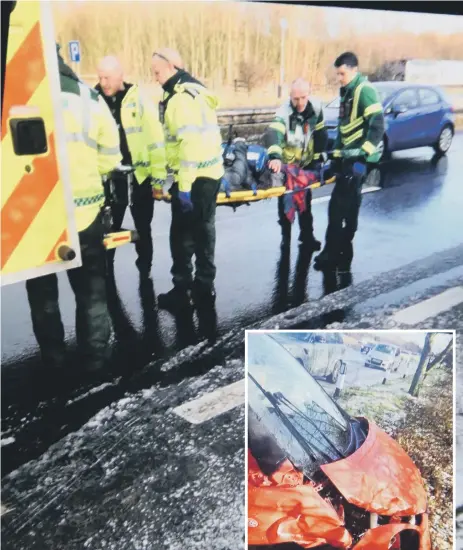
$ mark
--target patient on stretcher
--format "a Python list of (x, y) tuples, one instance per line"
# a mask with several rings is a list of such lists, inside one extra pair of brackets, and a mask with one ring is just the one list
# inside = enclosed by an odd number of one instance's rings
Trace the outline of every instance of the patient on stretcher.
[(223, 145), (223, 153), (225, 172), (222, 182), (221, 191), (229, 195), (235, 191), (254, 190), (284, 187), (289, 191), (302, 191), (309, 185), (329, 177), (327, 173), (329, 166), (321, 170), (304, 170), (295, 165), (283, 165), (281, 173), (273, 173), (268, 167), (268, 159), (266, 150), (263, 146), (247, 144), (243, 138), (236, 138), (232, 143)]

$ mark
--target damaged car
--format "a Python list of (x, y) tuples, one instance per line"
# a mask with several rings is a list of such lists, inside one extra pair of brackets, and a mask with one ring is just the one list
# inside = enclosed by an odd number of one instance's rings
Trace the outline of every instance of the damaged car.
[(320, 550), (431, 550), (427, 505), (427, 497), (421, 474), (410, 458), (394, 440), (369, 419), (352, 417), (332, 400), (316, 380), (271, 335), (263, 333), (248, 333), (247, 353), (248, 375), (248, 546), (249, 550), (313, 548)]

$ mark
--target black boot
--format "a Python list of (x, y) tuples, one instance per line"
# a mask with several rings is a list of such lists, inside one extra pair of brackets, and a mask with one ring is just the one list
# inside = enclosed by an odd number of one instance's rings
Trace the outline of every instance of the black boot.
[(299, 242), (305, 247), (303, 248), (309, 249), (315, 252), (321, 250), (321, 242), (315, 239), (315, 238), (313, 234), (308, 234), (304, 232), (301, 231), (299, 237)]
[(314, 264), (314, 268), (319, 271), (329, 270), (332, 269), (336, 269), (339, 261), (339, 254), (325, 247), (319, 255), (315, 257)]
[(141, 261), (139, 257), (135, 262), (140, 274), (140, 278), (141, 280), (145, 280), (151, 277), (151, 264), (145, 261)]
[(214, 286), (210, 287), (196, 281), (193, 288), (193, 302), (196, 309), (205, 308), (203, 307), (209, 308), (215, 305), (216, 298), (216, 294)]
[(352, 242), (347, 242), (343, 247), (342, 251), (341, 249), (338, 265), (339, 270), (348, 272), (350, 271), (353, 258), (353, 247)]
[(177, 313), (182, 310), (192, 308), (192, 298), (190, 290), (177, 287), (173, 287), (169, 292), (162, 294), (158, 295), (158, 307), (165, 310), (173, 313)]

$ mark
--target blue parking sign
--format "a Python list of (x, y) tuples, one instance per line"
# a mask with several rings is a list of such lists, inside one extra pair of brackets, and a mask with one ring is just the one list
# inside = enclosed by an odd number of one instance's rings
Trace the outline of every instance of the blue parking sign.
[(69, 44), (69, 48), (70, 58), (71, 62), (75, 62), (79, 63), (80, 61), (81, 56), (80, 51), (80, 45), (79, 41), (70, 41)]

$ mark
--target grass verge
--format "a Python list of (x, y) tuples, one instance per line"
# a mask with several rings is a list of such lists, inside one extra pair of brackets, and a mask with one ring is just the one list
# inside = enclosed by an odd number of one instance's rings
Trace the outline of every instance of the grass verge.
[(348, 388), (341, 397), (339, 403), (350, 415), (364, 416), (372, 420), (395, 439), (412, 459), (420, 471), (427, 491), (432, 543), (435, 550), (453, 550), (453, 397), (452, 376), (445, 372), (438, 370), (430, 374), (417, 399), (407, 394), (411, 379), (407, 378), (394, 381), (389, 384), (367, 388)]

